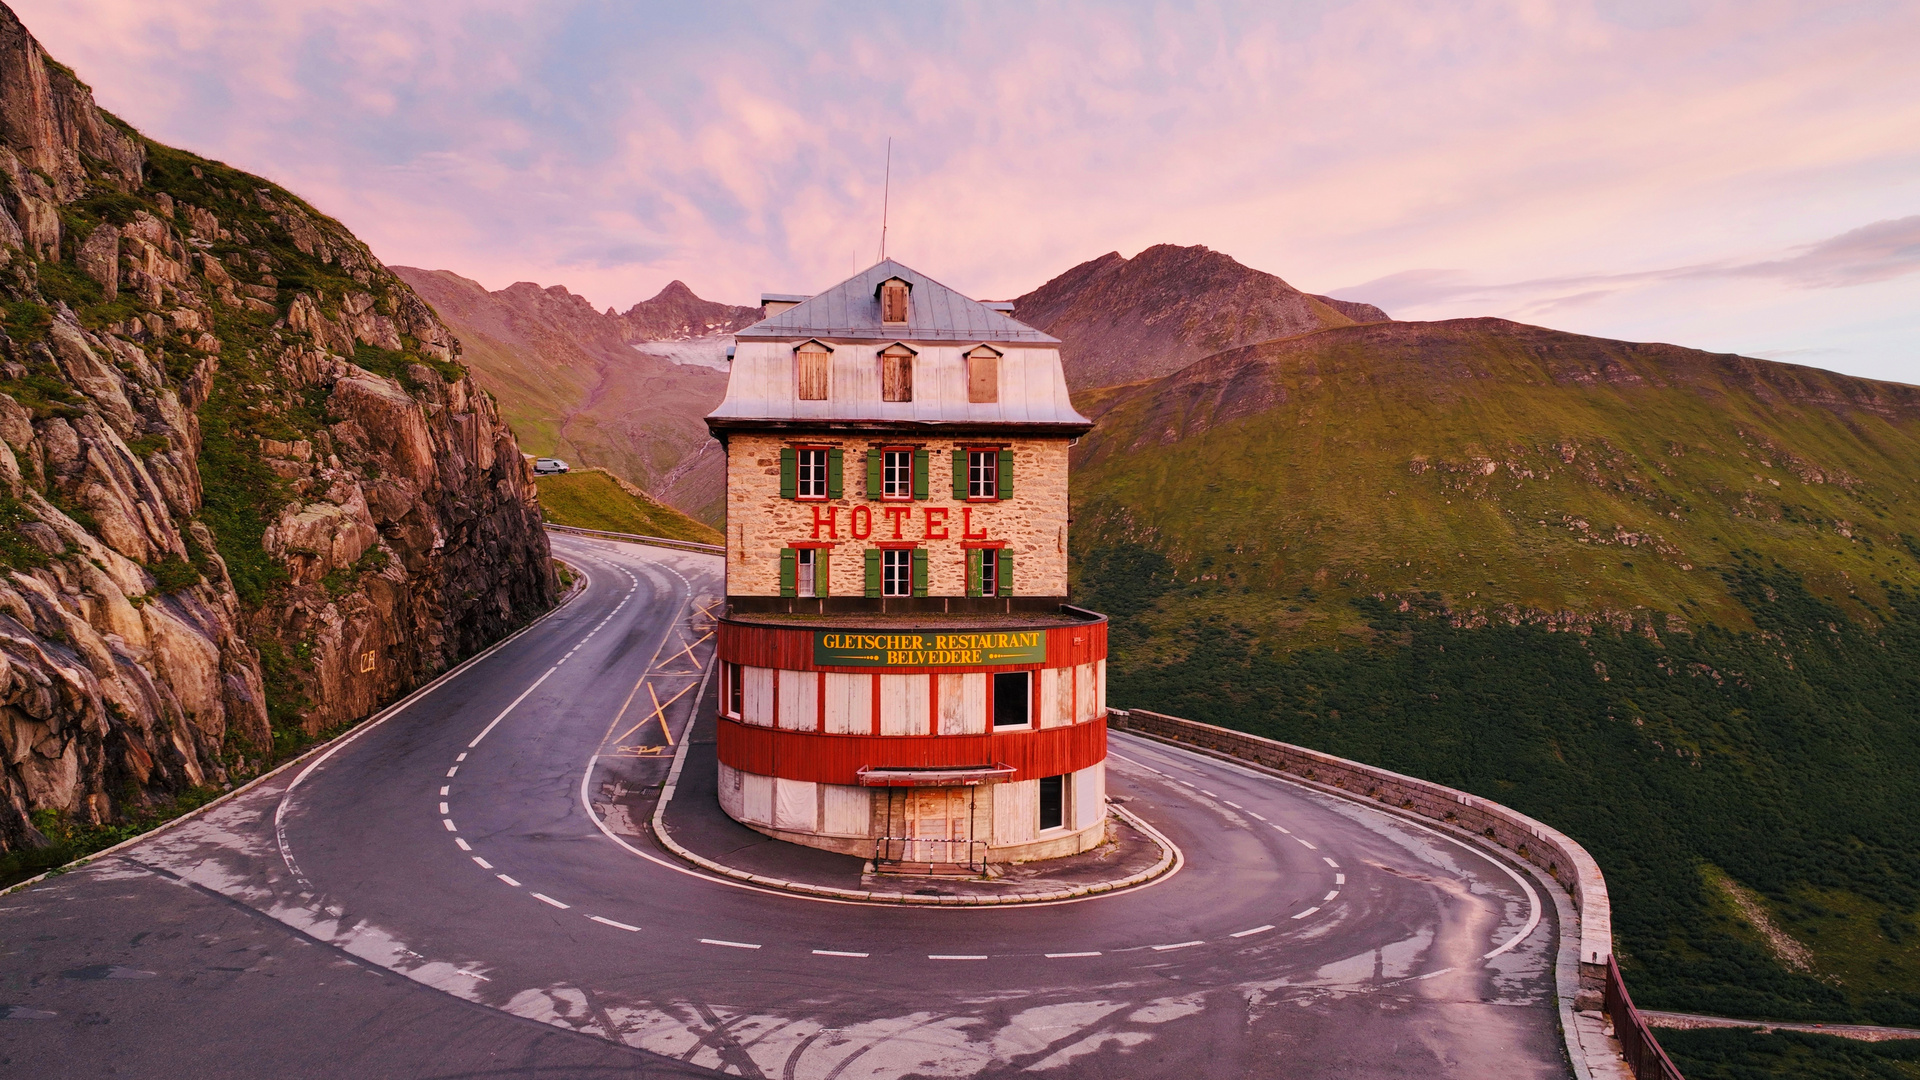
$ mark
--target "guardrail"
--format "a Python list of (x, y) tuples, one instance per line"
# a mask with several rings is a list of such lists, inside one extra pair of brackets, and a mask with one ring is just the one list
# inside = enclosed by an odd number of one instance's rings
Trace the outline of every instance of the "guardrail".
[(547, 530), (587, 536), (601, 537), (670, 548), (725, 555), (725, 546), (690, 541), (568, 526), (548, 522), (543, 524)]
[(1633, 1004), (1614, 959), (1609, 956), (1604, 995), (1604, 1011), (1612, 1021), (1614, 1034), (1621, 1047), (1621, 1052), (1637, 1080), (1685, 1080), (1662, 1049), (1644, 1018)]
[(1478, 835), (1543, 870), (1565, 889), (1579, 916), (1578, 991), (1572, 1007), (1585, 1010), (1602, 1009), (1613, 1019), (1615, 1035), (1637, 1080), (1683, 1080), (1628, 997), (1612, 954), (1610, 903), (1603, 876), (1596, 862), (1577, 842), (1549, 826), (1502, 805), (1456, 789), (1299, 746), (1150, 711), (1109, 709), (1109, 725), (1245, 761), (1331, 790), (1349, 798), (1367, 800), (1406, 815), (1422, 817)]

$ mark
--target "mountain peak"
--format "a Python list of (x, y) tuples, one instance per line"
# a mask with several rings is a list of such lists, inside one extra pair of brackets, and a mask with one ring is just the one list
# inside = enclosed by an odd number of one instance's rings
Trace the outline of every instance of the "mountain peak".
[(1075, 266), (1015, 301), (1016, 318), (1060, 338), (1069, 382), (1075, 389), (1111, 385), (1164, 375), (1222, 349), (1339, 326), (1388, 321), (1384, 312), (1371, 305), (1306, 294), (1276, 276), (1246, 266), (1225, 254), (1200, 245), (1156, 244), (1128, 259), (1114, 251)]

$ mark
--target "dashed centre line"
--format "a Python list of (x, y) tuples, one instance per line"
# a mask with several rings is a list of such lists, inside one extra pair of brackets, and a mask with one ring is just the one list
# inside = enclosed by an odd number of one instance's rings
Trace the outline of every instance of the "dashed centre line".
[(1192, 940), (1184, 942), (1151, 946), (1152, 951), (1161, 952), (1183, 949), (1205, 944), (1204, 940)]
[(1244, 938), (1273, 930), (1275, 927), (1271, 924), (1263, 924), (1263, 925), (1231, 934), (1230, 936), (1234, 938)]
[(500, 873), (495, 876), (500, 880), (512, 887), (520, 887), (521, 883), (513, 878), (503, 873)]
[(453, 822), (449, 819), (443, 817), (443, 824), (448, 832), (458, 832)]
[(631, 932), (638, 932), (642, 928), (605, 918), (597, 915), (587, 916), (592, 921), (615, 928)]
[(531, 894), (534, 898), (552, 906), (556, 908), (564, 910), (568, 909), (572, 906), (539, 892), (535, 892)]
[(989, 955), (981, 954), (929, 954), (928, 959), (943, 961), (982, 961), (990, 959)]
[(699, 943), (710, 945), (748, 950), (758, 950), (762, 948), (761, 944), (744, 943), (721, 939), (712, 939), (702, 938)]
[(814, 949), (812, 955), (851, 958), (868, 958), (870, 954), (862, 952)]
[(1305, 918), (1319, 911), (1320, 907), (1317, 906), (1307, 909), (1290, 917), (1296, 920)]
[(1078, 958), (1097, 957), (1103, 954), (1098, 951), (1081, 951), (1079, 952), (1071, 952), (1049, 953), (1044, 954), (1046, 958), (1054, 959), (1065, 958)]

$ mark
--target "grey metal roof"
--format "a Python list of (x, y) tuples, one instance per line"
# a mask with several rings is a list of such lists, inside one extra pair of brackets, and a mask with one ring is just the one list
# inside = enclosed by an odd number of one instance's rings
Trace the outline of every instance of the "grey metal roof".
[[(735, 336), (741, 339), (784, 339), (818, 337), (848, 340), (958, 341), (1036, 344), (1058, 344), (1058, 339), (1019, 322), (889, 258), (788, 310), (742, 330)], [(908, 324), (881, 324), (876, 292), (881, 282), (897, 276), (911, 285)]]

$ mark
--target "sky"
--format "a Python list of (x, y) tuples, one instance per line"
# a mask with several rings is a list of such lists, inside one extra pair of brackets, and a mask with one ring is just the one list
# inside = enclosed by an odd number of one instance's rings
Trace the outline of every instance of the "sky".
[(456, 0), (11, 0), (29, 30), (93, 86), (99, 102), (152, 137), (272, 178), (346, 224), (387, 263), (453, 270), (495, 289), (526, 279), (624, 309), (678, 278), (707, 298), (753, 304), (761, 292), (818, 292), (877, 259), (885, 201), (889, 254), (974, 297), (1008, 299), (1087, 259), (1162, 243), (1204, 244), (1307, 290), (1376, 303), (1401, 320), (1493, 315), (1611, 338), (1669, 342), (1920, 384), (1920, 3), (1491, 0), (1203, 3), (688, 3)]

